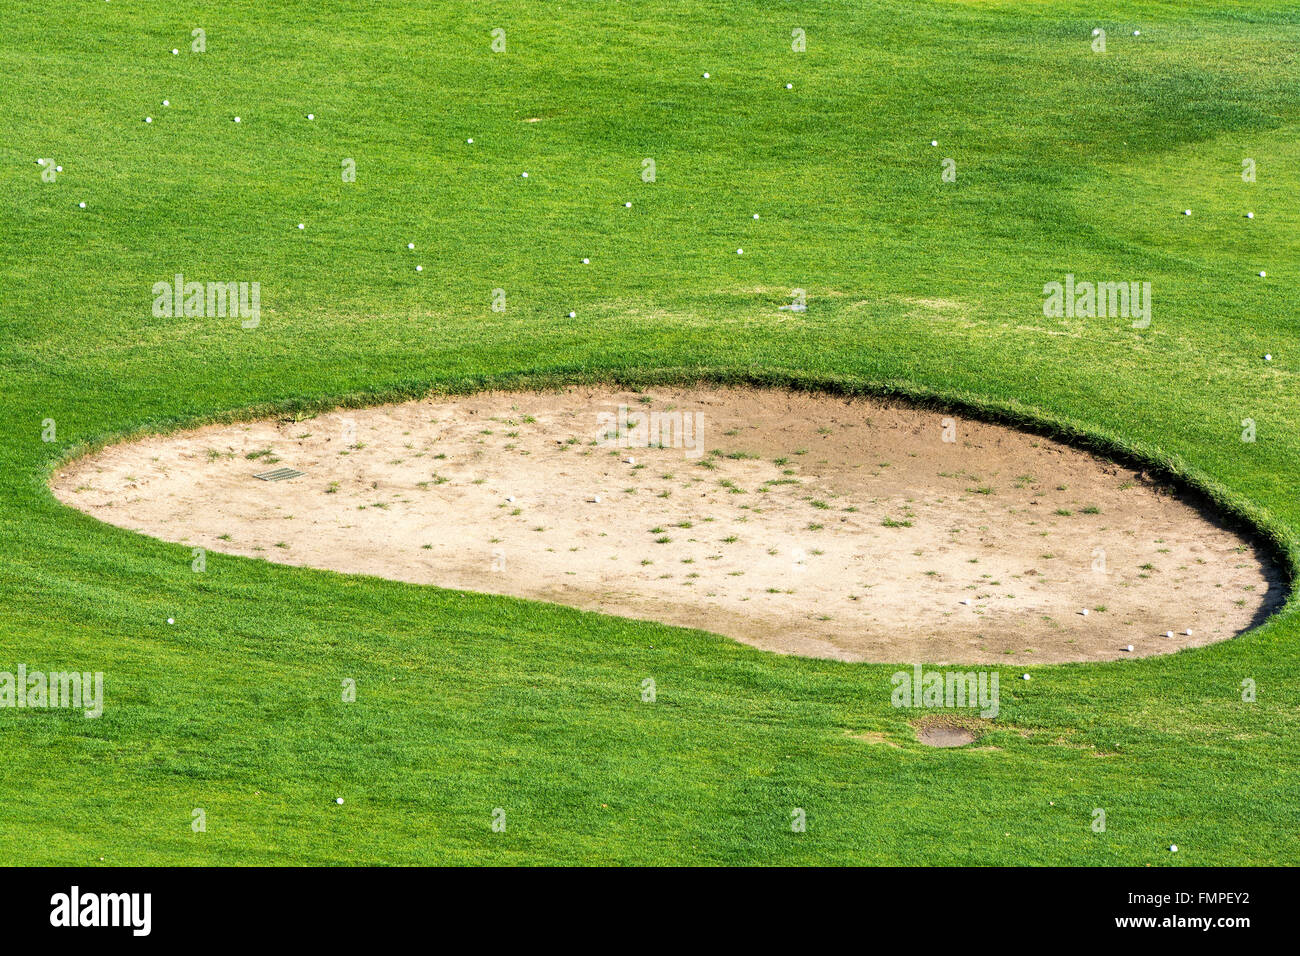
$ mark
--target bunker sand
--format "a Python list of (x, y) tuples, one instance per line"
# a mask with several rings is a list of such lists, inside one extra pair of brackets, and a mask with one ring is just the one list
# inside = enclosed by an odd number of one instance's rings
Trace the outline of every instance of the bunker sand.
[[(767, 650), (851, 661), (1016, 664), (1103, 660), (1160, 654), (1230, 638), (1258, 622), (1284, 599), (1284, 577), (1265, 554), (1204, 511), (1130, 469), (1041, 437), (956, 416), (877, 401), (771, 390), (652, 389), (644, 393), (572, 388), (550, 393), (488, 393), (324, 414), (308, 419), (215, 426), (113, 446), (69, 464), (52, 481), (58, 499), (114, 525), (212, 551), (445, 587), (539, 599), (591, 610), (709, 630)], [(288, 481), (260, 481), (251, 476), (286, 465), (306, 474)], [(641, 447), (654, 426), (664, 447)]]

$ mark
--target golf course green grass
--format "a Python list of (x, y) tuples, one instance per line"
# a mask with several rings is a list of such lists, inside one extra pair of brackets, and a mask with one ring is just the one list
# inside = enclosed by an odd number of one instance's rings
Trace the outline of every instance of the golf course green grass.
[[(1300, 619), (1294, 599), (1263, 625), (1227, 642), (1162, 657), (1039, 668), (1029, 653), (1007, 657), (997, 721), (975, 747), (934, 751), (915, 742), (914, 712), (891, 707), (891, 666), (774, 656), (722, 637), (537, 604), (210, 554), (197, 574), (190, 550), (100, 523), (55, 501), (46, 483), (57, 464), (100, 443), (141, 431), (498, 386), (742, 382), (908, 396), (1035, 426), (1127, 454), (1193, 486), (1258, 527), (1294, 573), (1300, 550), (1300, 11), (1294, 2), (617, 2), (49, 3), (0, 9), (0, 223), (0, 671), (103, 671), (105, 713), (0, 708), (0, 863), (77, 865), (450, 864), (1292, 864), (1300, 861)], [(261, 283), (260, 325), (225, 317), (154, 317), (152, 287), (182, 273), (187, 280)], [(1044, 316), (1044, 286), (1066, 278), (1152, 284), (1152, 320)], [(806, 289), (807, 312), (777, 311)], [(64, 167), (45, 182), (40, 157)]]

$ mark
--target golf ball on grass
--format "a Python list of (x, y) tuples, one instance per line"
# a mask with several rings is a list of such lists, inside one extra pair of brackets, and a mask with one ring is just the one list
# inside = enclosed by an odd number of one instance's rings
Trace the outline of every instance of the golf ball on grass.
[(165, 107), (169, 107), (170, 105), (170, 101), (166, 99), (162, 101), (162, 105)]
[(569, 319), (570, 318), (576, 318), (576, 312), (571, 310), (568, 314)]
[[(1271, 362), (1272, 358), (1271, 353), (1263, 355), (1266, 362)], [(84, 203), (82, 205), (84, 208)]]
[(408, 243), (407, 246), (408, 250), (412, 250), (415, 248), (414, 243)]
[(148, 124), (152, 123), (152, 118), (148, 116), (146, 116), (144, 120), (145, 123)]
[(581, 263), (585, 265), (590, 263), (590, 262), (589, 258), (583, 258)]
[(305, 229), (305, 225), (304, 223), (300, 223), (296, 226), (299, 230), (303, 230)]
[(1252, 212), (1247, 212), (1244, 216), (1248, 219), (1253, 219), (1254, 217), (1254, 213)]
[(1258, 274), (1259, 277), (1266, 277), (1266, 272), (1261, 270)]
[(337, 805), (342, 805), (344, 802), (344, 798), (340, 797), (337, 797), (335, 801)]
[(742, 255), (743, 253), (743, 248), (739, 248), (735, 251), (737, 255)]
[(416, 267), (416, 271), (418, 272), (422, 272), (423, 270), (423, 266), (421, 265), (417, 265)]
[(467, 138), (466, 142), (468, 143), (466, 144), (473, 144), (474, 140), (471, 138)]
[(79, 203), (79, 208), (84, 209), (86, 208), (87, 204), (83, 201)]
[(309, 113), (308, 115), (307, 113), (307, 119), (312, 122), (315, 118), (314, 114)]
[(1183, 213), (1184, 216), (1191, 216), (1193, 212), (1189, 209), (1185, 209)]
[(167, 619), (167, 624), (172, 625), (174, 625), (175, 621), (174, 618), (170, 617), (168, 618)]
[(241, 123), (241, 119), (238, 115), (233, 118), (233, 122), (237, 124)]

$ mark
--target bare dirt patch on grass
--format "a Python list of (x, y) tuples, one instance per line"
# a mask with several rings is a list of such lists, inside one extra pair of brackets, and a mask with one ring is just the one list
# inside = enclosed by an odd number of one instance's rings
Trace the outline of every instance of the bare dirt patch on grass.
[[(506, 594), (709, 630), (770, 650), (847, 660), (965, 663), (1092, 661), (1157, 654), (1228, 639), (1257, 622), (1283, 599), (1284, 578), (1266, 556), (1201, 510), (1129, 468), (1032, 434), (947, 414), (877, 401), (771, 390), (655, 388), (643, 394), (577, 387), (550, 393), (489, 393), (322, 414), (309, 419), (220, 425), (112, 446), (62, 468), (52, 483), (58, 499), (112, 524), (216, 552), (476, 591)], [(306, 473), (286, 481), (258, 481), (253, 476), (283, 466)], [(663, 447), (641, 447), (655, 425)]]

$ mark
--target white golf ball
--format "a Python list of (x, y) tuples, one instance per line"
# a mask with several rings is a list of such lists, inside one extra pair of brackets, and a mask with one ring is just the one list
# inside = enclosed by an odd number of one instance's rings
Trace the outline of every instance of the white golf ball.
[(174, 55), (178, 55), (179, 54), (179, 50), (177, 48), (173, 48), (171, 52), (173, 56)]
[(1266, 277), (1266, 273), (1265, 271), (1261, 271), (1258, 273), (1259, 277)]
[(601, 495), (596, 495), (592, 498), (593, 503), (601, 503)]
[(527, 171), (522, 173), (522, 178), (528, 178), (529, 175)]
[(307, 119), (310, 121), (314, 120), (314, 114), (309, 113), (308, 115), (307, 113)]
[(422, 272), (423, 270), (423, 266), (421, 265), (417, 265), (416, 270), (418, 272)]
[(1176, 844), (1171, 844), (1169, 850), (1170, 848), (1170, 852), (1177, 852), (1178, 848)]
[(408, 243), (407, 246), (408, 250), (412, 250), (415, 248), (414, 243)]
[(737, 255), (742, 255), (743, 253), (743, 248), (738, 248), (736, 251)]
[(79, 208), (85, 209), (87, 204), (83, 201), (79, 203)]
[(237, 116), (233, 118), (233, 120), (236, 124), (241, 123), (241, 118)]
[(1185, 636), (1192, 636), (1193, 632), (1192, 629), (1189, 628), (1184, 631)]
[(1140, 36), (1140, 30), (1136, 30), (1132, 32), (1134, 36)]
[(152, 123), (152, 118), (147, 116), (144, 120), (146, 124)]
[(344, 802), (344, 798), (340, 797), (337, 797), (335, 802), (337, 803), (335, 804), (342, 805)]
[(1165, 637), (1168, 638), (1173, 638), (1174, 636), (1173, 632), (1172, 631), (1169, 631), (1165, 632)]
[(1249, 212), (1247, 213), (1246, 214), (1246, 218), (1251, 219), (1255, 218), (1254, 217), (1254, 213), (1253, 212)]
[(962, 599), (960, 603), (963, 605), (968, 606), (972, 604), (971, 599)]
[(571, 310), (568, 314), (569, 319), (570, 318), (576, 318), (576, 312)]
[(1092, 31), (1092, 35), (1096, 36), (1100, 34), (1100, 32), (1101, 32), (1099, 28), (1094, 28)]
[(298, 229), (303, 230), (305, 229), (305, 224), (303, 223), (299, 223), (297, 227)]
[(170, 617), (168, 618), (167, 619), (167, 624), (172, 625), (175, 623), (174, 618)]
[(169, 107), (170, 105), (170, 101), (165, 99), (165, 100), (161, 102), (164, 107)]
[(1089, 609), (1087, 608), (1083, 608), (1080, 612), (1081, 615), (1086, 617), (1089, 613)]
[(754, 213), (752, 217), (753, 219), (757, 220), (761, 217), (758, 213)]
[(1027, 673), (1022, 675), (1022, 680), (1028, 681), (1031, 680), (1031, 675)]
[(1190, 209), (1186, 209), (1183, 213), (1184, 216), (1190, 216), (1192, 215), (1192, 211)]
[(710, 77), (710, 73), (706, 72), (702, 74), (704, 79), (709, 79)]
[(1132, 652), (1134, 650), (1134, 646), (1130, 644), (1130, 645), (1125, 646), (1124, 650), (1128, 652)]
[(794, 86), (790, 83), (786, 83), (786, 88), (787, 90), (791, 90)]
[[(1265, 354), (1264, 359), (1267, 362), (1271, 362), (1272, 358), (1271, 353), (1267, 353), (1269, 354)], [(82, 205), (84, 206), (84, 202)]]
[(468, 143), (466, 144), (473, 144), (474, 140), (471, 138), (467, 138), (466, 142)]
[(630, 208), (632, 207), (632, 203), (630, 202), (625, 202), (624, 205), (625, 208)]
[(590, 261), (589, 258), (583, 258), (582, 261), (583, 264), (589, 264)]
[(61, 165), (57, 165), (56, 168), (56, 172), (61, 172), (63, 171), (63, 167)]

